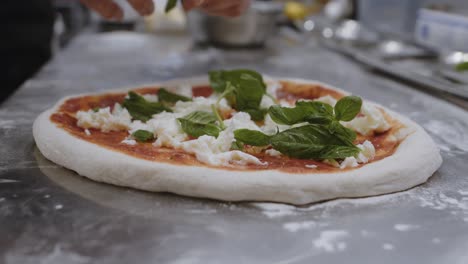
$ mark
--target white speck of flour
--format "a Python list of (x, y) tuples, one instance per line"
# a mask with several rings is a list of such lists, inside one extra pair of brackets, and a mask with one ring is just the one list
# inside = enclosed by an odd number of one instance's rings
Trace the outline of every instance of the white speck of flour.
[(392, 244), (388, 243), (384, 243), (382, 246), (383, 249), (386, 250), (393, 250), (394, 248), (394, 246)]
[(63, 205), (62, 204), (58, 204), (53, 207), (57, 210), (59, 210), (63, 208)]
[(319, 238), (315, 239), (313, 242), (314, 247), (321, 250), (328, 252), (342, 251), (346, 249), (347, 245), (344, 241), (339, 241), (348, 236), (350, 234), (346, 231), (342, 230), (326, 230), (321, 232)]
[(281, 217), (289, 215), (293, 215), (297, 213), (295, 211), (296, 207), (289, 205), (273, 203), (253, 203), (254, 206), (262, 210), (262, 213), (270, 218), (274, 218)]
[(312, 228), (318, 225), (313, 221), (305, 221), (303, 222), (291, 222), (285, 223), (283, 224), (283, 228), (291, 232), (296, 232), (300, 230), (303, 230)]
[(394, 227), (395, 230), (403, 232), (410, 231), (416, 229), (420, 228), (419, 227), (418, 225), (402, 224), (395, 224)]

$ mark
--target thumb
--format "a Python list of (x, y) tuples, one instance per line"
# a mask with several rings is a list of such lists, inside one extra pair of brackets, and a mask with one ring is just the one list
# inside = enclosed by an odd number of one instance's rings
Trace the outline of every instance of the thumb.
[(206, 0), (183, 0), (182, 2), (184, 10), (187, 11), (189, 11), (193, 9), (202, 5), (205, 1)]

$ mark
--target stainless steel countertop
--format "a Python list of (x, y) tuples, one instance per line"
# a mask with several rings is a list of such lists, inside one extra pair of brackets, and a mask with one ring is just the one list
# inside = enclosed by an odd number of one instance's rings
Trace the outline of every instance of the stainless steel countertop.
[[(95, 35), (83, 34), (0, 107), (0, 263), (232, 263), (401, 263), (468, 263), (468, 112), (441, 100), (394, 81), (377, 76), (344, 57), (327, 51), (313, 43), (302, 45), (279, 41), (264, 51), (254, 52), (221, 51), (214, 49), (191, 51), (189, 40), (182, 36), (147, 36), (125, 33)], [(152, 194), (89, 181), (44, 159), (35, 147), (31, 132), (32, 122), (37, 115), (65, 95), (136, 85), (178, 77), (205, 74), (207, 70), (239, 66), (253, 68), (270, 75), (316, 79), (345, 89), (391, 108), (410, 117), (426, 128), (442, 149), (444, 162), (440, 170), (426, 183), (406, 192), (361, 199), (343, 199), (302, 207), (263, 203), (228, 203), (182, 197), (170, 194)]]

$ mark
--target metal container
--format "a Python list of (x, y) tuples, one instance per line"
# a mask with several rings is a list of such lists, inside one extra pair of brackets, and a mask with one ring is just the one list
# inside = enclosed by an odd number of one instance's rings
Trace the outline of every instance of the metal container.
[(268, 2), (260, 1), (253, 1), (250, 7), (245, 13), (238, 17), (232, 18), (217, 16), (211, 16), (199, 11), (191, 12), (188, 15), (188, 29), (194, 40), (199, 43), (211, 43), (219, 46), (232, 47), (256, 47), (264, 45), (268, 38), (276, 34), (277, 30), (277, 21), (283, 9), (283, 5), (281, 3), (269, 1)]

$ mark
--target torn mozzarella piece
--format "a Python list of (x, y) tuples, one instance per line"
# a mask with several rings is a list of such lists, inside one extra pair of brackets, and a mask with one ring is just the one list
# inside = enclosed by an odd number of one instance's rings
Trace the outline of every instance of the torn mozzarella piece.
[(131, 123), (131, 117), (128, 111), (124, 108), (122, 108), (120, 104), (116, 103), (111, 113), (110, 107), (101, 108), (96, 112), (91, 109), (87, 111), (78, 111), (76, 115), (77, 120), (77, 126), (88, 129), (89, 128), (94, 128), (99, 129), (104, 132), (115, 131), (123, 130), (128, 129)]
[(235, 151), (230, 151), (231, 146), (235, 139), (234, 134), (235, 130), (244, 128), (254, 130), (259, 130), (258, 126), (252, 121), (247, 113), (241, 112), (234, 114), (232, 118), (224, 121), (226, 129), (220, 132), (219, 136), (217, 138), (206, 135), (199, 137), (198, 139), (181, 142), (180, 147), (186, 152), (194, 154), (198, 160), (204, 163), (217, 166), (229, 166), (233, 164), (240, 165), (252, 164), (261, 165), (267, 165), (256, 158), (256, 157), (241, 151), (233, 150)]
[(261, 131), (266, 134), (273, 135), (271, 134), (276, 134), (278, 131), (281, 132), (291, 127), (287, 125), (281, 125), (274, 122), (271, 118), (269, 114), (268, 113), (265, 117), (264, 124), (261, 128)]
[(125, 139), (119, 143), (123, 144), (130, 145), (135, 145), (137, 144), (136, 140), (129, 138), (127, 138)]
[(149, 102), (158, 102), (159, 100), (157, 95), (153, 94), (146, 94), (141, 96), (143, 97), (143, 98)]
[(282, 153), (276, 150), (272, 149), (269, 149), (265, 151), (266, 154), (270, 156), (277, 157), (282, 155)]
[[(195, 111), (199, 111), (212, 112), (211, 105), (215, 104), (218, 98), (214, 97), (207, 97), (209, 98), (201, 97), (193, 97), (192, 101), (182, 102), (184, 101), (179, 101), (174, 105), (173, 109), (174, 113), (178, 113), (182, 115), (186, 115), (191, 113)], [(232, 109), (224, 98), (220, 100), (218, 109), (223, 112), (232, 110)]]
[(360, 164), (364, 164), (367, 163), (375, 158), (376, 151), (374, 145), (369, 141), (367, 140), (361, 144), (356, 145), (361, 151), (354, 157), (348, 157), (343, 160), (340, 165), (340, 169), (351, 168), (356, 167)]
[(384, 115), (376, 106), (364, 103), (362, 106), (361, 111), (362, 116), (358, 116), (352, 120), (348, 122), (341, 122), (344, 126), (357, 132), (362, 135), (366, 136), (371, 135), (375, 132), (380, 133), (384, 132), (390, 129), (391, 127)]
[(337, 101), (335, 98), (329, 95), (325, 95), (327, 96), (323, 96), (314, 100), (315, 101), (317, 101), (325, 103), (330, 105), (334, 107), (336, 105)]
[(176, 118), (180, 117), (179, 115), (172, 113), (163, 112), (154, 116), (145, 124), (149, 127), (147, 130), (154, 133), (157, 138), (153, 145), (157, 147), (171, 147), (176, 148), (180, 147), (181, 142), (187, 139), (187, 135), (183, 132)]
[(341, 163), (339, 166), (340, 169), (349, 168), (357, 167), (358, 165), (358, 163), (355, 157), (346, 157)]
[(318, 167), (317, 165), (311, 164), (306, 164), (305, 166), (306, 168), (310, 168), (314, 169)]

